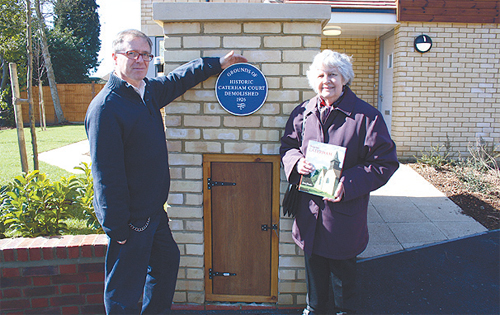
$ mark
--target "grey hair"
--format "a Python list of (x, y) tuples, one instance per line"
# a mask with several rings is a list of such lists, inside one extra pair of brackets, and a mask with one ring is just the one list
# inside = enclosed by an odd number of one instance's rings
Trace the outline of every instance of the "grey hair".
[(128, 29), (118, 33), (115, 39), (112, 43), (112, 48), (114, 53), (115, 53), (123, 49), (123, 43), (125, 42), (125, 38), (129, 36), (133, 38), (142, 38), (146, 40), (147, 41), (150, 48), (150, 52), (151, 52), (153, 45), (152, 40), (144, 33), (138, 30), (134, 29)]
[(324, 67), (336, 67), (344, 79), (345, 85), (349, 86), (354, 78), (354, 72), (352, 66), (352, 58), (345, 54), (330, 50), (323, 50), (314, 57), (313, 62), (310, 67), (307, 73), (309, 84), (317, 94), (318, 92), (315, 81), (317, 71)]

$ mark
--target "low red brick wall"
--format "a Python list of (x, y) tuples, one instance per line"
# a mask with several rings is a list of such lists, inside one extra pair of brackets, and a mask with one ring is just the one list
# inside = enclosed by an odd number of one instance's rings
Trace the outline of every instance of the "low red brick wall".
[[(44, 314), (104, 314), (103, 296), (104, 284), (104, 265), (107, 243), (107, 237), (103, 235), (80, 235), (72, 236), (0, 239), (0, 315), (27, 314), (35, 315)], [(275, 304), (252, 305), (247, 303), (235, 304), (214, 303), (201, 305), (185, 304), (174, 304), (171, 309), (180, 310), (198, 311), (202, 313), (211, 310), (228, 311), (243, 310), (259, 312), (263, 310), (276, 310), (280, 307)]]
[(71, 236), (0, 239), (0, 314), (104, 314), (103, 298), (104, 260), (106, 251), (107, 237), (103, 235), (81, 235)]

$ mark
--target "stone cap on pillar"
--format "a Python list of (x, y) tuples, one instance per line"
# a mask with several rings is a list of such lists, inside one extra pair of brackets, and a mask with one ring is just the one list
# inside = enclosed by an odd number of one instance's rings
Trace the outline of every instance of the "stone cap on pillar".
[(182, 22), (212, 22), (216, 21), (225, 22), (237, 22), (248, 21), (252, 22), (263, 21), (320, 21), (324, 27), (331, 18), (331, 5), (305, 4), (282, 4), (260, 3), (153, 3), (153, 20), (163, 27), (163, 23)]

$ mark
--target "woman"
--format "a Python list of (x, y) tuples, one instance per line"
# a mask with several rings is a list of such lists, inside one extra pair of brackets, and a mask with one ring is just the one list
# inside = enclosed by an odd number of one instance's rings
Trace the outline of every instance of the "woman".
[(370, 192), (384, 185), (399, 166), (394, 143), (391, 139), (385, 123), (380, 112), (372, 106), (358, 98), (349, 87), (354, 76), (350, 57), (340, 53), (327, 50), (317, 54), (307, 74), (310, 85), (317, 94), (314, 98), (304, 102), (295, 108), (289, 117), (281, 143), (280, 153), (287, 178), (290, 183), (298, 183), (301, 175), (306, 175), (312, 172), (314, 168), (305, 158), (309, 141), (314, 140), (347, 148), (342, 174), (333, 199), (319, 197), (311, 194), (300, 193), (300, 209), (296, 215), (292, 230), (294, 242), (304, 251), (308, 293), (307, 306), (303, 314), (320, 314), (329, 312), (327, 306), (330, 283), (332, 287), (336, 314), (355, 312), (356, 257), (366, 248), (368, 242), (367, 213)]

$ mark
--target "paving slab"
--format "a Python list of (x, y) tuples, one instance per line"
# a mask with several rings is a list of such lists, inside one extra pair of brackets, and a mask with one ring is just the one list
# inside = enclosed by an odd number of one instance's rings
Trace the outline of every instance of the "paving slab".
[(408, 165), (401, 164), (399, 168), (386, 185), (371, 193), (370, 202), (368, 210), (368, 225), (370, 236), (368, 247), (359, 257), (362, 259), (390, 253), (425, 245), (429, 245), (440, 242), (468, 236), (487, 231), (485, 227), (472, 218), (462, 213), (461, 209), (434, 186), (428, 182)]

